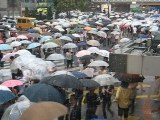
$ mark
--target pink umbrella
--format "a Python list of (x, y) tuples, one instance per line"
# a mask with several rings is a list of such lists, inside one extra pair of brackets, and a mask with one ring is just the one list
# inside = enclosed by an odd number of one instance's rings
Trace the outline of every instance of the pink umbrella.
[(15, 56), (15, 53), (9, 53), (5, 55), (4, 55), (2, 59), (1, 60), (1, 61), (5, 61), (6, 62), (10, 61), (10, 57), (13, 56)]
[(25, 83), (19, 80), (8, 80), (4, 82), (0, 85), (8, 86), (6, 87), (11, 87), (11, 88), (16, 86), (20, 86), (24, 84)]
[(0, 44), (3, 44), (5, 42), (2, 40), (0, 40)]
[(81, 57), (86, 55), (90, 55), (92, 53), (86, 50), (82, 50), (80, 51), (76, 54), (77, 57)]
[(23, 35), (19, 35), (18, 34), (17, 39), (28, 39), (27, 36)]

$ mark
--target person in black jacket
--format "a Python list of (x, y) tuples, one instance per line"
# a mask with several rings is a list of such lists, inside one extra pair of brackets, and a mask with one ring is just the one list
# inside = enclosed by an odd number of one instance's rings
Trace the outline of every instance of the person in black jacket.
[(0, 67), (3, 67), (4, 66), (4, 62), (1, 61), (2, 57), (3, 59), (3, 54), (0, 50)]
[(81, 120), (81, 113), (80, 115), (81, 111), (79, 105), (77, 104), (77, 100), (75, 94), (73, 94), (70, 96), (70, 100), (68, 105), (69, 111), (67, 117), (66, 115), (66, 120)]

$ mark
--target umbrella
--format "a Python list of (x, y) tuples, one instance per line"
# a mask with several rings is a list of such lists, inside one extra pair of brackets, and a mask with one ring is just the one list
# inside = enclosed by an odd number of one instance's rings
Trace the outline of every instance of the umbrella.
[(4, 55), (2, 59), (1, 60), (1, 61), (5, 61), (6, 62), (10, 61), (10, 57), (13, 56), (15, 56), (15, 53), (6, 53), (8, 54)]
[(49, 43), (45, 43), (42, 47), (44, 49), (45, 47), (45, 49), (58, 47), (58, 45), (57, 44), (52, 42), (47, 42)]
[(69, 41), (73, 41), (72, 40), (70, 37), (66, 36), (62, 36), (58, 39)]
[(87, 45), (85, 41), (79, 41), (81, 42), (77, 43), (77, 46), (81, 47), (82, 46), (86, 46)]
[(18, 41), (15, 41), (10, 44), (12, 48), (13, 47), (21, 46), (22, 43)]
[(88, 31), (88, 33), (96, 35), (97, 33), (97, 31), (91, 30), (92, 31)]
[(10, 31), (13, 32), (17, 32), (17, 29), (15, 28), (10, 28)]
[(24, 40), (28, 39), (27, 36), (23, 35), (19, 35), (18, 34), (17, 39), (26, 39)]
[(66, 58), (61, 54), (59, 54), (55, 53), (50, 55), (45, 59), (47, 60), (51, 60), (55, 61), (64, 60)]
[(75, 37), (78, 38), (82, 37), (80, 35), (75, 33), (76, 34), (71, 34)]
[(42, 33), (42, 30), (38, 27), (34, 27), (36, 28), (32, 28), (40, 33)]
[(52, 86), (46, 84), (42, 84), (38, 83), (40, 84), (34, 84), (25, 89), (23, 94), (31, 101), (33, 102), (48, 101), (52, 101), (56, 102), (63, 103), (65, 99), (64, 100), (64, 96), (62, 96), (62, 95), (57, 89)]
[(76, 54), (77, 57), (81, 57), (86, 55), (90, 55), (92, 53), (86, 50), (82, 50), (80, 51)]
[(30, 37), (39, 38), (40, 36), (40, 34), (36, 33), (30, 33), (26, 35), (28, 36), (26, 37)]
[(14, 53), (17, 54), (21, 56), (23, 55), (27, 56), (28, 55), (32, 55), (31, 52), (27, 51), (29, 50), (23, 49), (22, 50), (18, 50), (18, 51)]
[(85, 73), (77, 71), (72, 71), (74, 72), (70, 72), (78, 79), (82, 79), (88, 77)]
[(90, 40), (86, 42), (88, 43), (86, 44), (93, 46), (100, 46), (100, 43), (96, 40)]
[(62, 35), (61, 33), (54, 33), (53, 37), (54, 35), (54, 38), (59, 37), (63, 36)]
[(19, 120), (20, 117), (24, 111), (32, 105), (32, 103), (23, 95), (19, 98), (18, 98), (17, 102), (7, 108), (4, 113), (1, 119), (2, 120)]
[(68, 43), (64, 45), (63, 48), (66, 49), (70, 49), (77, 48), (77, 45), (74, 43)]
[(85, 27), (84, 30), (89, 31), (93, 29), (90, 27)]
[(107, 36), (107, 34), (103, 31), (98, 31), (97, 34), (100, 38), (101, 37), (106, 38)]
[(59, 75), (56, 75), (51, 78), (50, 81), (51, 84), (57, 86), (64, 88), (82, 88), (82, 83), (75, 77), (71, 75), (63, 74)]
[(3, 104), (15, 98), (17, 97), (10, 91), (10, 89), (5, 86), (0, 85), (0, 104)]
[(46, 64), (48, 68), (53, 68), (57, 66), (52, 62), (50, 61), (45, 61)]
[(18, 80), (8, 80), (4, 82), (0, 85), (3, 85), (7, 87), (11, 87), (11, 88), (16, 86), (20, 86), (24, 84), (22, 81)]
[(41, 46), (41, 44), (39, 43), (34, 42), (34, 43), (29, 44), (27, 48), (25, 49), (31, 49)]
[(52, 74), (53, 76), (60, 75), (69, 75), (74, 76), (71, 72), (62, 70), (63, 71), (57, 71)]
[(95, 47), (90, 47), (86, 50), (89, 51), (92, 53), (97, 53), (99, 50), (99, 48)]
[(117, 31), (113, 31), (113, 32), (110, 33), (114, 35), (119, 35), (121, 33)]
[(88, 63), (88, 61), (89, 63), (91, 59), (95, 59), (95, 56), (91, 55), (85, 55), (83, 56), (79, 59), (83, 62), (84, 61)]
[(108, 67), (110, 65), (106, 62), (101, 60), (95, 60), (97, 61), (93, 61), (87, 66), (104, 66)]
[[(41, 33), (37, 30), (33, 29), (30, 29), (26, 31), (30, 33), (28, 34), (33, 33)], [(29, 37), (29, 36), (28, 35), (28, 37)]]
[(110, 55), (109, 51), (105, 50), (100, 50), (95, 53), (97, 54), (104, 57), (109, 57), (109, 53)]
[(118, 42), (123, 43), (125, 43), (131, 41), (129, 38), (123, 38)]
[(92, 79), (95, 81), (101, 85), (99, 86), (113, 85), (116, 83), (120, 82), (119, 81), (115, 79), (115, 78), (108, 74), (101, 74), (103, 75), (99, 75)]
[(106, 27), (104, 27), (100, 29), (102, 30), (100, 31), (106, 31), (110, 30)]
[(19, 42), (22, 44), (26, 44), (27, 45), (33, 43), (31, 41), (27, 40), (23, 40)]
[(83, 87), (94, 88), (100, 87), (100, 84), (97, 82), (93, 80), (89, 79), (82, 79), (80, 80), (83, 85)]
[(78, 33), (83, 31), (83, 29), (81, 28), (75, 28), (72, 30)]
[(67, 114), (68, 110), (67, 109), (64, 105), (54, 102), (39, 102), (41, 103), (36, 103), (31, 106), (25, 111), (23, 113), (19, 120), (52, 120), (57, 119), (57, 118), (66, 114)]
[(11, 37), (7, 39), (6, 42), (6, 43), (10, 43), (14, 41), (16, 41), (17, 38), (15, 37)]
[(10, 45), (6, 44), (0, 44), (0, 50), (3, 50), (1, 51), (6, 50), (12, 50), (13, 49)]
[(40, 40), (41, 43), (52, 40), (53, 39), (52, 36), (43, 36)]

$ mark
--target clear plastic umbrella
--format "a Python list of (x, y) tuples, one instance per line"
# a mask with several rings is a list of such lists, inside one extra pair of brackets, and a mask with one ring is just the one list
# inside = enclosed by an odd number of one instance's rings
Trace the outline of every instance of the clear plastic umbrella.
[(17, 100), (17, 102), (16, 103), (8, 107), (5, 111), (1, 119), (2, 120), (19, 120), (20, 117), (24, 111), (32, 105), (32, 103), (26, 98), (28, 97), (22, 96)]
[(100, 43), (96, 40), (90, 40), (86, 42), (88, 43), (86, 44), (93, 46), (100, 46)]
[(49, 48), (54, 48), (59, 46), (57, 44), (52, 42), (47, 42), (49, 43), (44, 43), (46, 44), (42, 45), (42, 48), (48, 49)]
[(97, 54), (104, 57), (109, 57), (109, 51), (105, 50), (100, 50), (95, 53)]
[(64, 49), (68, 49), (77, 48), (77, 45), (74, 43), (68, 43), (63, 46)]
[(21, 45), (22, 43), (18, 41), (15, 41), (10, 44), (12, 47), (16, 47)]
[(66, 58), (61, 54), (54, 53), (54, 54), (49, 55), (46, 60), (51, 60), (55, 61), (64, 60)]
[(99, 50), (99, 48), (95, 47), (90, 47), (86, 50), (92, 53), (97, 53)]
[(62, 40), (71, 41), (73, 40), (69, 37), (67, 36), (63, 36), (59, 38)]
[(106, 62), (101, 60), (95, 60), (97, 61), (93, 61), (87, 66), (104, 66), (108, 67), (110, 65)]
[(20, 56), (25, 55), (25, 56), (28, 55), (32, 55), (31, 52), (27, 51), (29, 50), (21, 49), (23, 50), (19, 50), (14, 54), (19, 54)]

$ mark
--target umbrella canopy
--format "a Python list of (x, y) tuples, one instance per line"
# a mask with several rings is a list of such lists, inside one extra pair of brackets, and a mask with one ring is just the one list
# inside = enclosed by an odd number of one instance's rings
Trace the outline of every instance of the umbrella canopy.
[(28, 39), (27, 36), (23, 35), (19, 35), (18, 34), (17, 39), (26, 39), (24, 40)]
[(21, 45), (22, 43), (18, 41), (15, 41), (10, 44), (12, 48), (13, 47), (16, 47)]
[(41, 47), (46, 49), (50, 48), (54, 48), (59, 46), (57, 44), (52, 42), (47, 42), (49, 43), (46, 43)]
[(11, 87), (11, 88), (16, 86), (20, 86), (24, 84), (22, 81), (18, 80), (8, 80), (4, 82), (0, 85), (3, 85), (7, 87)]
[(119, 35), (121, 33), (117, 31), (113, 31), (113, 32), (110, 33), (114, 35)]
[(104, 74), (96, 76), (93, 80), (100, 84), (100, 86), (113, 85), (116, 83), (120, 82), (119, 81), (115, 79), (115, 78), (108, 74)]
[(10, 45), (6, 44), (0, 44), (0, 50), (3, 50), (1, 51), (6, 50), (12, 50), (13, 49)]
[(95, 47), (90, 47), (86, 50), (92, 53), (97, 53), (99, 50), (99, 48)]
[(36, 84), (32, 85), (25, 89), (23, 94), (31, 101), (33, 102), (48, 101), (52, 101), (56, 102), (63, 103), (65, 99), (64, 98), (64, 97), (57, 89), (52, 86), (45, 84)]
[(7, 39), (6, 42), (6, 43), (10, 43), (14, 41), (16, 41), (17, 38), (15, 37), (11, 37)]
[(96, 40), (90, 40), (86, 42), (88, 43), (86, 44), (93, 46), (100, 46), (100, 43)]
[(97, 31), (93, 30), (89, 30), (91, 31), (88, 31), (88, 33), (92, 34), (97, 35)]
[(86, 55), (90, 55), (92, 53), (86, 50), (82, 50), (80, 51), (76, 54), (77, 57), (81, 57)]
[(75, 33), (76, 34), (71, 34), (75, 37), (78, 38), (82, 37), (80, 35)]
[(55, 53), (50, 55), (45, 59), (47, 60), (51, 60), (55, 61), (64, 60), (66, 58), (61, 54), (59, 54)]
[(93, 61), (87, 66), (104, 66), (108, 67), (110, 65), (106, 62), (101, 60), (95, 60), (97, 61)]
[(40, 40), (41, 43), (52, 40), (53, 39), (52, 36), (43, 36)]
[(100, 38), (101, 37), (106, 38), (107, 36), (107, 34), (103, 31), (98, 31), (97, 34)]
[(67, 114), (68, 111), (66, 107), (61, 104), (53, 102), (39, 102), (41, 103), (36, 103), (32, 105), (25, 111), (23, 113), (19, 120), (52, 120), (57, 119), (57, 118), (66, 114)]
[(87, 62), (85, 61), (90, 62), (91, 59), (95, 59), (96, 58), (92, 55), (84, 55), (86, 56), (82, 56), (80, 59), (82, 63), (83, 61), (85, 62)]
[(123, 43), (125, 43), (131, 41), (129, 38), (123, 38), (118, 42)]
[(40, 34), (36, 33), (30, 33), (26, 35), (28, 36), (27, 37), (39, 38), (40, 36)]
[(106, 31), (110, 30), (106, 27), (104, 27), (100, 29), (102, 30), (100, 31)]
[(27, 48), (25, 49), (31, 49), (41, 46), (41, 44), (39, 43), (35, 43), (37, 42), (29, 44)]
[(5, 111), (1, 119), (2, 120), (19, 120), (20, 117), (24, 111), (32, 105), (32, 103), (23, 95), (19, 98), (18, 98), (17, 102), (14, 104), (8, 107)]
[(22, 44), (26, 44), (27, 45), (33, 43), (31, 41), (27, 40), (23, 40), (19, 42)]
[(0, 104), (3, 104), (11, 100), (16, 98), (16, 96), (9, 90), (10, 89), (5, 86), (0, 85)]
[(89, 79), (81, 79), (80, 81), (82, 82), (83, 86), (83, 87), (94, 88), (100, 87), (100, 84), (97, 82), (93, 80)]
[(59, 75), (52, 76), (52, 78), (51, 78), (47, 81), (46, 82), (52, 85), (57, 86), (64, 88), (82, 88), (82, 83), (75, 77), (71, 75), (63, 74)]
[(92, 30), (92, 27), (85, 27), (84, 30), (88, 31)]
[(72, 39), (70, 37), (66, 36), (61, 36), (59, 39), (67, 41), (72, 41)]
[(78, 79), (83, 79), (87, 77), (88, 77), (85, 73), (77, 71), (72, 71), (74, 72), (70, 72)]
[(27, 56), (28, 55), (32, 55), (28, 50), (22, 49), (23, 50), (19, 50), (14, 54), (17, 54), (21, 56), (23, 55)]
[(71, 72), (63, 70), (59, 71), (57, 71), (53, 73), (53, 76), (60, 75), (69, 75), (74, 76)]
[(74, 43), (68, 43), (64, 45), (63, 48), (66, 49), (70, 49), (77, 48), (77, 45)]
[(10, 57), (13, 56), (15, 56), (15, 53), (6, 53), (8, 54), (4, 55), (2, 59), (1, 60), (1, 61), (5, 61), (6, 62), (10, 61)]
[(109, 51), (105, 50), (100, 50), (95, 53), (97, 54), (104, 57), (109, 57), (109, 53), (110, 55)]

